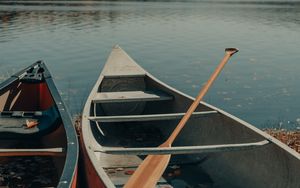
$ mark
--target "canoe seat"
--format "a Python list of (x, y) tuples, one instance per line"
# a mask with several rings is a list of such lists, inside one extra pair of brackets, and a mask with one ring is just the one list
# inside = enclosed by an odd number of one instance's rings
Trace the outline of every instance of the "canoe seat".
[[(3, 138), (18, 138), (23, 137), (40, 136), (45, 134), (55, 129), (58, 125), (59, 120), (59, 116), (56, 107), (52, 107), (47, 110), (43, 111), (33, 111), (29, 112), (23, 111), (4, 111), (0, 113), (0, 137)], [(26, 123), (26, 121), (37, 121), (38, 125), (31, 128), (27, 128)]]
[(154, 101), (171, 100), (174, 98), (173, 97), (163, 92), (159, 91), (123, 91), (121, 92), (103, 92), (97, 93), (94, 97), (92, 101), (95, 103), (106, 103), (125, 102), (137, 102)]
[(94, 152), (101, 152), (109, 154), (122, 155), (151, 155), (172, 154), (185, 154), (206, 153), (227, 152), (246, 150), (253, 149), (269, 144), (269, 140), (264, 140), (262, 141), (249, 143), (235, 144), (210, 145), (198, 146), (179, 146), (167, 148), (152, 147), (134, 148), (111, 147), (106, 147), (96, 148), (95, 147)]
[[(121, 122), (140, 121), (153, 121), (168, 120), (181, 119), (184, 115), (186, 113), (171, 113), (167, 114), (157, 114), (137, 115), (132, 115), (112, 116), (91, 116), (87, 119), (94, 121), (101, 122)], [(192, 118), (202, 117), (207, 115), (219, 113), (216, 111), (203, 111), (201, 112), (194, 112), (191, 117)]]
[(144, 73), (132, 73), (128, 72), (126, 73), (122, 72), (124, 73), (115, 73), (111, 74), (113, 73), (106, 74), (108, 73), (102, 73), (104, 77), (104, 79), (113, 79), (128, 78), (143, 78), (147, 75)]
[(46, 148), (34, 149), (36, 148), (25, 149), (21, 148), (23, 149), (0, 149), (0, 154), (1, 158), (3, 156), (59, 156), (64, 154), (65, 150), (64, 148)]

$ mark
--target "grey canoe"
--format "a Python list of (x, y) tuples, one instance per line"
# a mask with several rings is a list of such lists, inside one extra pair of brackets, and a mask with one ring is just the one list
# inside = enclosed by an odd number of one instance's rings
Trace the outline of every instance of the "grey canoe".
[(81, 144), (88, 187), (122, 187), (147, 154), (172, 154), (170, 163), (156, 187), (224, 187), (263, 188), (267, 187), (286, 188), (300, 187), (300, 155), (276, 139), (255, 127), (224, 111), (206, 103), (201, 102), (189, 121), (175, 141), (172, 148), (157, 148), (171, 133), (192, 102), (193, 98), (161, 82), (142, 68), (119, 47), (115, 45), (101, 73), (86, 102), (83, 112), (81, 131)]

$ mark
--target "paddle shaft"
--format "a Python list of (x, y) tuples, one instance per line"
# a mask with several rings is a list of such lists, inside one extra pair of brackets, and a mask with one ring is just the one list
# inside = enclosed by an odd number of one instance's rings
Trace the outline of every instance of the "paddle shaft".
[(226, 49), (225, 52), (226, 52), (224, 57), (209, 79), (204, 86), (200, 91), (198, 95), (181, 120), (166, 142), (165, 141), (166, 145), (170, 145), (170, 147), (182, 129), (185, 125), (188, 120), (197, 107), (200, 102), (207, 92), (210, 87), (213, 83), (223, 68), (228, 61), (231, 56), (239, 50), (235, 49)]
[[(171, 154), (167, 154), (165, 155), (148, 155), (139, 166), (134, 173), (129, 179), (127, 183), (125, 184), (124, 188), (150, 188), (155, 187), (156, 183), (157, 183), (167, 167), (170, 160)], [(221, 62), (205, 85), (201, 90), (199, 94), (186, 113), (174, 130), (168, 139), (161, 145), (158, 147), (170, 147), (190, 117), (197, 107), (201, 100), (208, 90), (221, 71), (224, 66), (228, 61), (231, 56), (239, 50), (233, 48), (229, 48), (225, 50), (225, 55)]]

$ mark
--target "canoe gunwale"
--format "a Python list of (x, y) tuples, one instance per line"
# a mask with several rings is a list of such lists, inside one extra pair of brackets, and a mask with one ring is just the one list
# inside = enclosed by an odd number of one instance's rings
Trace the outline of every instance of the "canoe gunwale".
[(48, 69), (47, 68), (44, 63), (41, 63), (41, 65), (45, 70), (45, 74), (48, 75), (45, 79), (46, 82), (58, 110), (61, 116), (62, 121), (64, 126), (67, 139), (66, 159), (62, 174), (58, 183), (57, 188), (64, 188), (71, 187), (77, 173), (77, 169), (79, 152), (79, 148), (76, 131), (71, 120), (71, 116), (68, 111), (56, 87)]
[[(98, 160), (94, 154), (93, 149), (92, 151), (92, 146), (96, 146), (101, 147), (101, 146), (95, 139), (92, 135), (94, 135), (93, 134), (90, 127), (90, 120), (88, 120), (88, 118), (90, 111), (89, 111), (92, 105), (92, 100), (94, 96), (98, 89), (98, 87), (101, 83), (104, 78), (104, 75), (100, 74), (99, 78), (98, 79), (94, 85), (85, 105), (83, 110), (82, 117), (81, 125), (82, 141), (83, 141), (82, 145), (85, 146), (84, 151), (85, 149), (87, 156), (90, 158), (84, 160), (91, 160), (89, 161), (93, 164), (94, 168), (97, 163), (97, 159)], [(105, 186), (111, 188), (115, 187), (106, 173), (103, 168), (95, 168), (94, 169), (97, 173), (97, 175), (102, 181)]]
[(8, 87), (13, 83), (19, 80), (17, 77), (11, 77), (9, 78), (3, 82), (1, 83), (0, 84), (0, 91), (3, 90)]
[(299, 160), (300, 160), (300, 154), (279, 140), (274, 137), (263, 131), (251, 124), (231, 114), (220, 109), (205, 102), (201, 101), (202, 104), (211, 108), (217, 111), (221, 114), (230, 118), (241, 124), (247, 128), (253, 131), (259, 135), (263, 137), (267, 140), (284, 150), (288, 151), (288, 153), (292, 155)]

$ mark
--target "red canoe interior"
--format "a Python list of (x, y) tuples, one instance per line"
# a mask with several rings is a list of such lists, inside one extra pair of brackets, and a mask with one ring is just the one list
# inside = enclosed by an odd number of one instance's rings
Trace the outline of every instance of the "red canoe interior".
[[(13, 167), (6, 167), (8, 168), (5, 173), (16, 174), (20, 176), (23, 180), (22, 174), (25, 174), (23, 183), (21, 180), (17, 183), (27, 185), (49, 187), (47, 186), (53, 187), (57, 185), (63, 170), (66, 156), (65, 152), (61, 153), (49, 156), (34, 156), (4, 157), (0, 155), (0, 167), (12, 166), (15, 165), (16, 169)], [(4, 89), (0, 91), (0, 112), (7, 111), (44, 111), (54, 106), (55, 104), (47, 85), (45, 82), (39, 83), (23, 83), (19, 81), (16, 81)], [(22, 139), (18, 138), (0, 139), (0, 149), (11, 148), (24, 148), (28, 149), (33, 148), (33, 149), (46, 148), (63, 148), (63, 151), (66, 151), (67, 146), (67, 142), (65, 130), (61, 120), (60, 120), (57, 127), (50, 132), (44, 135), (36, 137)], [(14, 181), (14, 177), (9, 177), (4, 180), (0, 180), (1, 185), (9, 183), (10, 181)], [(31, 169), (35, 169), (35, 171), (31, 173)], [(4, 172), (0, 172), (0, 174), (5, 175)], [(28, 164), (23, 165), (27, 160)], [(23, 171), (20, 171), (20, 164)], [(30, 182), (30, 177), (32, 178)]]

